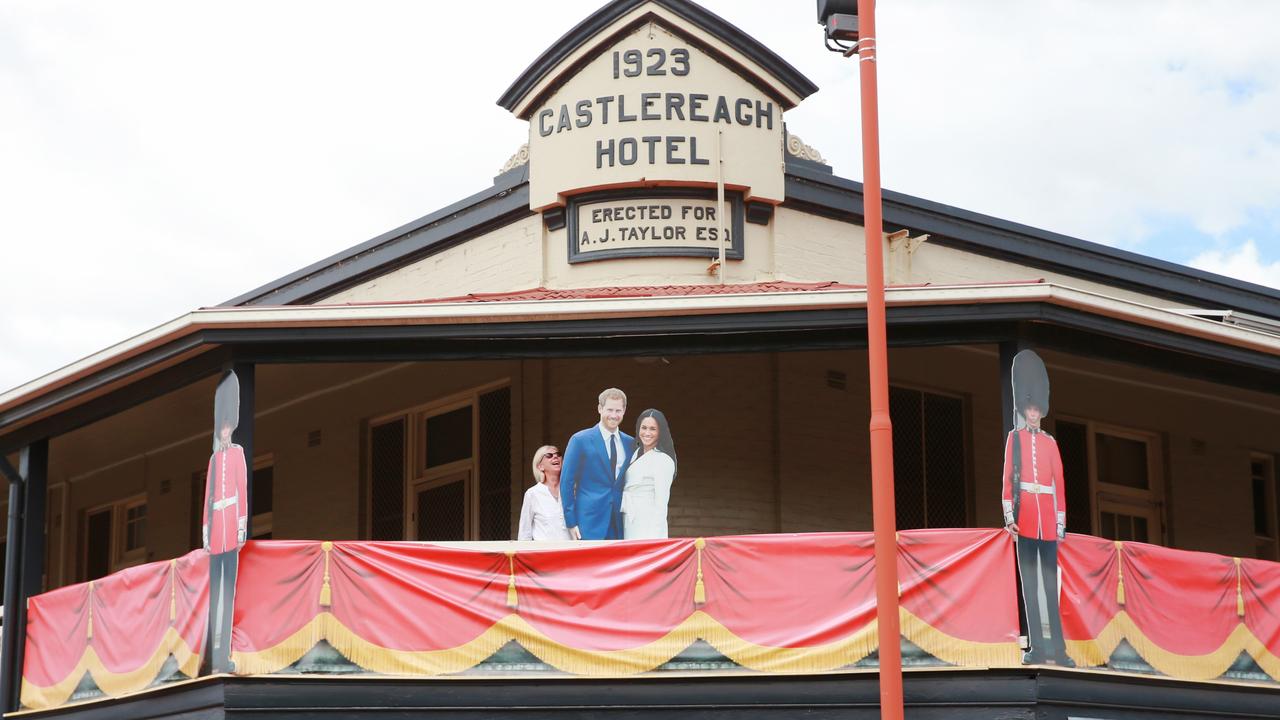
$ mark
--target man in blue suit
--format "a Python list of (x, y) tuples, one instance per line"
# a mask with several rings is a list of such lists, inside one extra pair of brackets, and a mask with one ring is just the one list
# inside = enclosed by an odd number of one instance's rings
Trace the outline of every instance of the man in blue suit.
[(624, 393), (615, 387), (601, 392), (598, 399), (599, 424), (574, 434), (568, 442), (562, 463), (561, 494), (565, 524), (573, 539), (621, 539), (620, 506), (626, 469), (634, 449), (634, 439), (619, 429), (625, 413), (627, 401)]

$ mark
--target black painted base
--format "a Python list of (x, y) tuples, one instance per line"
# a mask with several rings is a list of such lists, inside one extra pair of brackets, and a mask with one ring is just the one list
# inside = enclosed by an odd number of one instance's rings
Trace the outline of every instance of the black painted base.
[[(878, 676), (874, 671), (812, 676), (663, 677), (608, 680), (558, 679), (411, 679), (359, 677), (215, 677), (169, 686), (120, 700), (96, 702), (26, 715), (30, 717), (93, 720), (109, 718), (231, 718), (250, 720), (272, 718), (463, 718), (515, 717), (528, 719), (575, 718), (741, 718), (878, 719)], [(921, 669), (905, 673), (904, 692), (907, 718), (923, 720), (1034, 719), (1084, 718), (1114, 720), (1241, 718), (1273, 718), (1280, 714), (1280, 688), (1196, 683), (1086, 671), (1029, 668), (1018, 670)]]

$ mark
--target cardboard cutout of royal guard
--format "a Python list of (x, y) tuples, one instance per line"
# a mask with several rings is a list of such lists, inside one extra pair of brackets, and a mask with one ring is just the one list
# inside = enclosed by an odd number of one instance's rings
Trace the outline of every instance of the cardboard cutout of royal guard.
[(202, 528), (204, 548), (210, 553), (208, 647), (213, 673), (233, 672), (231, 648), (233, 609), (239, 550), (245, 544), (247, 529), (247, 469), (243, 448), (232, 442), (232, 435), (238, 424), (240, 392), (238, 378), (230, 371), (219, 384), (215, 395), (213, 452), (208, 465)]
[[(1027, 664), (1050, 663), (1074, 666), (1066, 654), (1059, 609), (1057, 543), (1065, 537), (1066, 501), (1061, 457), (1055, 440), (1039, 426), (1049, 409), (1049, 382), (1043, 361), (1032, 350), (1018, 352), (1013, 361), (1012, 378), (1015, 418), (1014, 429), (1007, 436), (1003, 475), (1002, 504), (1005, 528), (1016, 536), (1018, 567), (1027, 622), (1029, 647), (1023, 658)], [(1049, 637), (1044, 639), (1039, 588), (1042, 583), (1049, 626)]]

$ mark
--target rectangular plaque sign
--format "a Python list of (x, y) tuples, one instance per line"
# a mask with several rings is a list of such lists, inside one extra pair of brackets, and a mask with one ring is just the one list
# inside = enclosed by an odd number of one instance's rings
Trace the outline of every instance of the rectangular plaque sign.
[(742, 202), (740, 195), (727, 193), (724, 201), (729, 218), (722, 224), (714, 196), (708, 198), (705, 191), (678, 192), (660, 191), (597, 194), (570, 201), (568, 210), (569, 262), (574, 263), (621, 257), (679, 256), (718, 257), (722, 227), (726, 235), (726, 258), (740, 260), (743, 256), (742, 232), (743, 228)]

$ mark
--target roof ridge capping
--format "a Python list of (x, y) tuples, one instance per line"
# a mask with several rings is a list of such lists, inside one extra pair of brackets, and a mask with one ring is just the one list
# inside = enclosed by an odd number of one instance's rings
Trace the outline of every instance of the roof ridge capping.
[[(613, 0), (575, 25), (535, 59), (517, 78), (497, 100), (497, 104), (526, 120), (537, 103), (523, 103), (546, 77), (583, 46), (599, 38), (601, 32), (631, 12), (645, 5), (655, 5), (667, 10), (727, 44), (755, 63), (788, 90), (803, 99), (817, 91), (818, 87), (787, 61), (744, 31), (703, 7), (687, 0)], [(785, 111), (795, 105), (786, 98), (780, 98)], [(554, 89), (554, 85), (543, 90), (542, 96)], [(601, 38), (600, 43), (606, 42), (610, 38)], [(523, 112), (517, 112), (523, 105)]]

